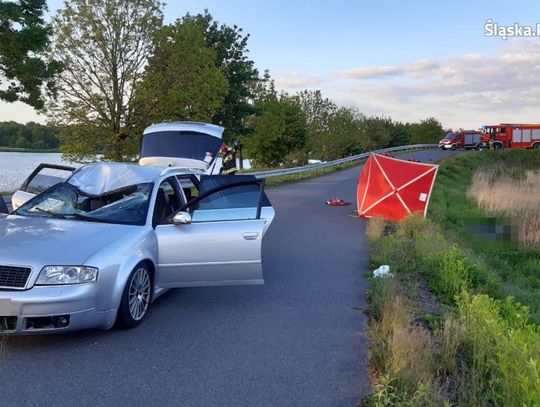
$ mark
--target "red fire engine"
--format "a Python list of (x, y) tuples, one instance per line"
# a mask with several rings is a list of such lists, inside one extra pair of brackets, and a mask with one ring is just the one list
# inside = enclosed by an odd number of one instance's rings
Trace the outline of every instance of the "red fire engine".
[(461, 130), (457, 132), (450, 132), (446, 134), (444, 138), (439, 141), (439, 147), (444, 150), (449, 149), (453, 151), (458, 148), (471, 149), (480, 149), (482, 146), (482, 139), (483, 135), (481, 132), (472, 130)]
[(483, 126), (482, 131), (483, 135), (482, 140), (486, 146), (492, 149), (515, 148), (522, 148), (526, 149), (533, 148), (540, 148), (540, 124), (500, 124), (496, 125), (491, 125)]

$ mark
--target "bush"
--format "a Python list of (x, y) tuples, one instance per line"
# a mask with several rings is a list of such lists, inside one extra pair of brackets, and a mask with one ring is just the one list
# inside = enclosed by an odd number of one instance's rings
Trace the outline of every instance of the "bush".
[(536, 405), (540, 402), (540, 333), (537, 326), (529, 323), (528, 308), (516, 302), (511, 298), (496, 300), (484, 295), (471, 295), (463, 293), (458, 300), (458, 312), (460, 320), (464, 325), (463, 344), (467, 353), (470, 367), (467, 372), (467, 400), (472, 404), (487, 402), (496, 405), (513, 405), (517, 406)]
[(462, 251), (458, 247), (454, 246), (443, 254), (439, 265), (435, 271), (431, 283), (431, 287), (442, 302), (449, 304), (454, 301), (454, 297), (464, 291), (468, 291), (471, 286), (471, 269)]
[[(442, 405), (445, 398), (460, 406), (527, 406), (540, 405), (540, 328), (530, 322), (530, 309), (512, 298), (498, 299), (477, 292), (494, 292), (499, 283), (487, 270), (483, 262), (475, 260), (469, 252), (446, 241), (436, 224), (414, 216), (392, 226), (396, 233), (387, 235), (388, 225), (374, 224), (368, 227), (373, 256), (372, 260), (376, 265), (389, 264), (395, 275), (393, 279), (374, 279), (369, 291), (372, 312), (370, 353), (372, 365), (377, 372), (375, 390), (367, 405), (381, 406), (385, 405), (402, 406)], [(435, 316), (440, 322), (428, 325), (429, 329), (418, 323), (411, 300), (415, 295), (411, 288), (421, 279), (426, 279), (439, 299), (454, 306), (448, 314)], [(537, 261), (527, 257), (530, 261), (523, 263), (523, 256), (517, 252), (505, 260), (509, 277), (519, 264), (522, 268), (519, 278), (534, 276)], [(525, 295), (523, 288), (504, 283), (503, 289)], [(402, 284), (410, 279), (414, 284)]]

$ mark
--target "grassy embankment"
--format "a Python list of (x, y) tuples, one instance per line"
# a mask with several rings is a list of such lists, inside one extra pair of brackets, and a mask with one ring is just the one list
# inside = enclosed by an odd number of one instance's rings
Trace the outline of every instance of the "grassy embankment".
[(533, 225), (538, 225), (540, 197), (535, 190), (535, 171), (540, 170), (540, 155), (534, 151), (468, 153), (447, 159), (441, 165), (427, 220), (413, 217), (399, 224), (390, 224), (375, 220), (368, 223), (367, 236), (371, 246), (371, 260), (373, 267), (388, 263), (396, 277), (374, 279), (370, 291), (370, 351), (374, 382), (374, 394), (365, 404), (380, 406), (427, 406), (444, 404), (462, 406), (527, 406), (540, 405), (540, 298), (540, 230)]
[(38, 149), (18, 148), (6, 147), (0, 146), (0, 152), (20, 152), (41, 153), (57, 153), (61, 150), (57, 149)]

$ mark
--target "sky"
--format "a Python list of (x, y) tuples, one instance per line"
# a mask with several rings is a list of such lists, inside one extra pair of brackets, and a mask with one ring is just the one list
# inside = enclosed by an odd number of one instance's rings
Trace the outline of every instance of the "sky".
[[(483, 124), (506, 122), (540, 122), (540, 38), (515, 38), (485, 37), (485, 23), (489, 19), (503, 27), (516, 23), (523, 26), (540, 24), (540, 4), (538, 0), (524, 1), (478, 0), (431, 1), (351, 0), (274, 0), (270, 1), (246, 0), (169, 0), (164, 10), (165, 22), (169, 23), (189, 12), (193, 14), (207, 9), (220, 22), (241, 27), (249, 36), (250, 57), (261, 72), (268, 68), (279, 89), (292, 93), (305, 89), (318, 89), (338, 105), (354, 106), (367, 115), (384, 115), (400, 121), (415, 121), (434, 116), (447, 128), (477, 128)], [(47, 118), (38, 116), (31, 108), (19, 103), (12, 104), (0, 103), (0, 121), (7, 120), (44, 122)], [(48, 0), (51, 13), (62, 6), (62, 0)]]

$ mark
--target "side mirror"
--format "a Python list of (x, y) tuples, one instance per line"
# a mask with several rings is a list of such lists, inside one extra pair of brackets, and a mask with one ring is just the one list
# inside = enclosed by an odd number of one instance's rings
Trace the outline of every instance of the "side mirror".
[(179, 212), (174, 215), (173, 220), (173, 224), (179, 226), (177, 225), (191, 224), (192, 220), (192, 218), (190, 214), (186, 212)]

